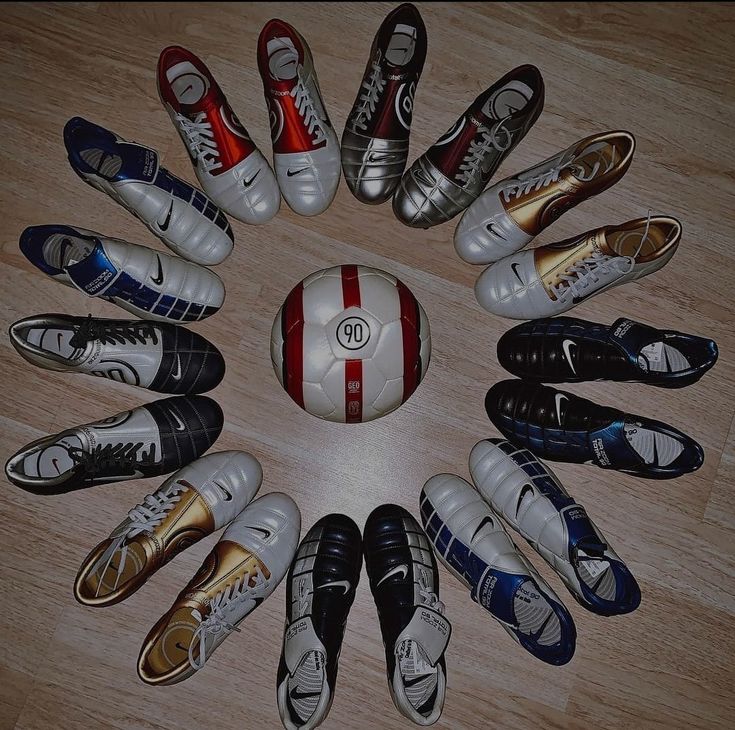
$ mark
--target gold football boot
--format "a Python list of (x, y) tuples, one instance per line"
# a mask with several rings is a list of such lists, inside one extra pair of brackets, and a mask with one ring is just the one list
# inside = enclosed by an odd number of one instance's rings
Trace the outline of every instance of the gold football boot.
[(240, 451), (225, 451), (204, 456), (175, 473), (158, 490), (129, 512), (125, 520), (90, 553), (79, 570), (73, 589), (78, 602), (91, 606), (106, 606), (122, 601), (140, 588), (151, 575), (185, 549), (229, 523), (247, 506), (259, 489), (262, 479), (260, 463), (251, 455)]
[(635, 139), (629, 132), (614, 131), (588, 137), (536, 166), (514, 176), (503, 180), (488, 189), (470, 206), (461, 219), (454, 236), (455, 247), (460, 257), (469, 263), (478, 264), (492, 263), (521, 249), (565, 212), (587, 199), (604, 191), (620, 180), (630, 166), (635, 148)]
[(231, 632), (238, 630), (238, 624), (273, 592), (285, 575), (297, 548), (300, 530), (300, 513), (292, 498), (280, 493), (270, 493), (254, 501), (233, 521), (195, 575), (165, 615), (158, 621), (145, 639), (138, 661), (138, 674), (143, 681), (152, 685), (165, 685), (177, 683), (189, 677), (204, 665), (214, 651)]
[(641, 278), (662, 268), (676, 252), (681, 236), (681, 224), (674, 218), (661, 216), (636, 219), (616, 226), (606, 226), (588, 232), (576, 238), (510, 255), (487, 268), (478, 279), (475, 286), (475, 295), (481, 306), (494, 314), (517, 319), (534, 319), (563, 313), (590, 297), (612, 287)]

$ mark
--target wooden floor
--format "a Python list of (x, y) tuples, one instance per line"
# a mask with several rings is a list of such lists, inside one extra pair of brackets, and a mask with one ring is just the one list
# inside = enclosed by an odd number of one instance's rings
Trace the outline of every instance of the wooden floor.
[[(735, 473), (734, 201), (735, 11), (734, 5), (634, 4), (420, 4), (429, 35), (429, 55), (417, 96), (410, 152), (415, 157), (443, 133), (479, 92), (518, 63), (538, 64), (546, 80), (546, 106), (538, 122), (500, 170), (502, 177), (529, 166), (586, 135), (609, 129), (629, 129), (639, 140), (633, 167), (618, 186), (565, 216), (539, 238), (544, 244), (602, 225), (654, 213), (672, 213), (684, 222), (681, 250), (664, 271), (598, 297), (575, 310), (577, 315), (608, 324), (620, 315), (716, 338), (721, 354), (718, 366), (699, 383), (676, 393), (638, 385), (588, 384), (573, 389), (586, 397), (670, 422), (703, 443), (707, 461), (698, 473), (672, 482), (647, 481), (586, 466), (558, 465), (559, 476), (595, 519), (642, 584), (643, 604), (633, 615), (603, 619), (580, 608), (535, 554), (531, 558), (564, 598), (579, 628), (576, 656), (563, 668), (548, 667), (527, 654), (442, 570), (441, 596), (455, 628), (447, 655), (449, 686), (440, 728), (733, 728), (735, 680)], [(482, 312), (471, 293), (478, 270), (458, 260), (451, 244), (454, 222), (423, 232), (402, 227), (389, 208), (361, 206), (342, 184), (331, 209), (315, 219), (300, 218), (286, 208), (265, 227), (248, 227), (235, 221), (236, 251), (218, 270), (227, 286), (223, 311), (196, 328), (220, 346), (227, 358), (228, 376), (213, 394), (225, 408), (226, 426), (216, 448), (250, 450), (264, 464), (264, 491), (283, 490), (297, 499), (306, 529), (328, 511), (344, 511), (361, 525), (373, 507), (390, 500), (417, 512), (417, 495), (426, 478), (444, 470), (467, 476), (467, 456), (476, 439), (495, 435), (482, 407), (485, 390), (504, 375), (495, 358), (496, 339), (513, 323)], [(294, 24), (311, 44), (326, 104), (339, 135), (354, 98), (374, 32), (392, 4), (134, 4), (4, 5), (0, 22), (1, 149), (0, 204), (3, 228), (0, 276), (1, 328), (21, 317), (44, 312), (120, 316), (120, 309), (57, 285), (32, 268), (19, 251), (16, 239), (27, 224), (68, 223), (160, 248), (140, 223), (77, 179), (66, 162), (61, 133), (65, 121), (76, 113), (161, 151), (168, 168), (194, 182), (186, 153), (156, 95), (155, 70), (159, 50), (172, 42), (191, 48), (207, 62), (263, 151), (271, 149), (255, 53), (257, 35), (266, 20), (276, 15)], [(4, 482), (1, 489), (0, 575), (5, 603), (0, 615), (0, 729), (278, 728), (275, 679), (284, 619), (285, 584), (247, 620), (248, 631), (232, 636), (200, 674), (173, 688), (148, 688), (136, 678), (135, 663), (142, 639), (211, 549), (215, 536), (181, 555), (129, 601), (105, 610), (77, 606), (71, 589), (76, 570), (87, 553), (160, 479), (104, 486), (59, 497), (34, 497)], [(392, 416), (360, 427), (323, 423), (294, 407), (272, 374), (268, 336), (275, 312), (293, 284), (315, 269), (343, 263), (375, 265), (401, 277), (417, 295), (430, 317), (434, 349), (429, 373), (414, 398)], [(34, 438), (153, 400), (153, 393), (90, 378), (52, 374), (26, 366), (2, 336), (2, 458)], [(407, 728), (390, 701), (375, 609), (364, 575), (346, 633), (336, 698), (325, 728)]]

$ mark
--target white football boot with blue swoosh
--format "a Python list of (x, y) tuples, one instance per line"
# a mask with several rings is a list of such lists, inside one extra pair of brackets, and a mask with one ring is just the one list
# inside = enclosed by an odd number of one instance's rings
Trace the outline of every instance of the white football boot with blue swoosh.
[(486, 502), (529, 542), (557, 573), (578, 602), (590, 611), (602, 615), (628, 614), (640, 605), (640, 590), (634, 577), (587, 514), (586, 510), (568, 494), (554, 473), (526, 449), (516, 447), (506, 440), (494, 438), (479, 441), (471, 451), (469, 463), (473, 481)]
[(210, 270), (177, 257), (118, 239), (108, 238), (84, 229), (61, 225), (31, 226), (22, 233), (19, 244), (22, 252), (39, 269), (61, 283), (75, 288), (88, 295), (103, 298), (142, 318), (177, 323), (199, 321), (215, 313), (223, 304), (225, 291), (221, 279)]
[(217, 265), (229, 256), (233, 247), (233, 235), (230, 225), (222, 211), (203, 193), (172, 174), (160, 165), (159, 156), (155, 150), (136, 143), (127, 141), (110, 131), (79, 117), (73, 117), (64, 127), (64, 140), (72, 168), (89, 185), (105, 193), (140, 219), (148, 228), (179, 256), (203, 265)]
[(569, 662), (575, 651), (576, 631), (572, 617), (555, 593), (516, 547), (498, 517), (470, 484), (456, 475), (440, 474), (428, 480), (420, 494), (420, 508), (423, 525), (439, 559), (454, 576), (470, 589), (471, 598), (488, 611), (519, 644), (531, 654), (549, 664), (560, 665)]

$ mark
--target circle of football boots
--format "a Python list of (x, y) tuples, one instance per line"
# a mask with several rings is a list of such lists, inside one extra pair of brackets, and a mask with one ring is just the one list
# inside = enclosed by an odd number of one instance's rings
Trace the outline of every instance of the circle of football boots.
[[(58, 494), (98, 484), (175, 473), (139, 504), (86, 558), (75, 580), (74, 595), (85, 606), (110, 606), (131, 596), (163, 565), (204, 537), (225, 528), (211, 554), (145, 639), (137, 664), (141, 680), (154, 685), (181, 682), (201, 668), (220, 644), (287, 577), (286, 622), (277, 680), (277, 704), (285, 728), (316, 728), (331, 708), (347, 618), (359, 580), (363, 555), (384, 641), (389, 692), (398, 711), (418, 725), (432, 725), (441, 715), (446, 687), (445, 653), (452, 632), (440, 599), (436, 556), (523, 648), (548, 664), (565, 664), (575, 652), (576, 630), (569, 611), (510, 539), (504, 521), (550, 564), (580, 605), (601, 616), (629, 613), (641, 602), (637, 582), (601, 532), (538, 457), (599, 466), (645, 477), (668, 478), (696, 470), (704, 452), (691, 438), (664, 423), (619, 411), (540, 384), (606, 379), (676, 388), (696, 383), (717, 361), (717, 345), (708, 339), (619, 318), (610, 326), (557, 315), (608, 289), (654, 272), (671, 260), (681, 239), (681, 223), (660, 215), (604, 226), (559, 243), (521, 250), (566, 211), (619, 182), (631, 164), (636, 140), (625, 130), (591, 135), (536, 165), (486, 188), (496, 170), (535, 123), (544, 105), (544, 82), (538, 69), (528, 64), (512, 70), (482, 93), (435, 144), (406, 169), (415, 95), (427, 53), (426, 29), (418, 9), (406, 2), (387, 15), (377, 32), (340, 144), (327, 114), (308, 42), (288, 23), (273, 18), (259, 33), (257, 56), (271, 127), (273, 169), (256, 146), (203, 60), (179, 45), (161, 51), (157, 72), (158, 95), (185, 146), (203, 193), (162, 167), (158, 152), (77, 116), (67, 122), (63, 135), (70, 165), (79, 177), (136, 216), (174, 255), (69, 225), (32, 226), (21, 234), (20, 249), (32, 264), (59, 283), (118, 305), (138, 320), (105, 319), (52, 313), (26, 317), (10, 325), (10, 341), (23, 358), (40, 368), (63, 373), (84, 373), (176, 396), (149, 403), (111, 417), (40, 438), (12, 455), (5, 467), (8, 480), (34, 494)], [(345, 515), (329, 514), (313, 525), (299, 545), (300, 512), (289, 496), (274, 492), (254, 500), (263, 479), (258, 460), (242, 451), (205, 454), (224, 427), (222, 409), (203, 393), (220, 384), (225, 362), (215, 345), (180, 325), (206, 319), (224, 305), (224, 284), (209, 268), (229, 257), (235, 240), (225, 213), (247, 224), (264, 224), (278, 213), (281, 194), (295, 213), (311, 217), (328, 209), (339, 185), (340, 166), (352, 195), (365, 204), (379, 204), (391, 199), (395, 216), (409, 227), (430, 228), (463, 213), (454, 233), (455, 251), (468, 263), (487, 266), (474, 287), (478, 303), (492, 314), (529, 320), (506, 333), (497, 344), (500, 364), (522, 380), (497, 383), (485, 396), (487, 415), (507, 439), (480, 440), (469, 455), (473, 486), (456, 475), (435, 475), (424, 485), (418, 502), (424, 529), (403, 507), (383, 504), (370, 514), (363, 532)]]

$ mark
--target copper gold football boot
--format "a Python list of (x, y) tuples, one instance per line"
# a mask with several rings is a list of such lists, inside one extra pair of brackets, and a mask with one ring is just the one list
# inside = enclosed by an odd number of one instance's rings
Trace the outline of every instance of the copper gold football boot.
[(534, 319), (563, 313), (590, 297), (612, 287), (641, 278), (662, 268), (676, 252), (681, 236), (682, 226), (675, 218), (662, 216), (636, 219), (619, 225), (605, 226), (561, 242), (510, 255), (485, 269), (475, 284), (475, 295), (480, 305), (491, 313), (515, 319)]
[(381, 204), (391, 197), (399, 183), (407, 161), (415, 92), (423, 69), (427, 47), (426, 29), (418, 9), (410, 3), (404, 3), (390, 13), (383, 21), (374, 39), (361, 85), (344, 129), (341, 146), (342, 169), (349, 189), (362, 203)]
[(272, 492), (254, 501), (233, 521), (190, 582), (179, 595), (169, 610), (154, 626), (144, 641), (138, 661), (138, 674), (143, 681), (152, 685), (170, 685), (188, 678), (204, 665), (214, 651), (231, 632), (238, 630), (238, 624), (269, 596), (285, 576), (297, 548), (300, 530), (300, 513), (294, 501), (285, 494)]
[(88, 555), (80, 569), (74, 584), (74, 595), (80, 603), (90, 606), (107, 606), (122, 601), (141, 587), (151, 575), (181, 552), (208, 535), (230, 523), (254, 497), (262, 483), (262, 470), (258, 461), (250, 454), (240, 451), (225, 451), (207, 455), (183, 468), (166, 480), (161, 488), (129, 512), (125, 520)]
[(618, 182), (629, 168), (635, 147), (634, 137), (626, 131), (613, 131), (587, 137), (541, 163), (490, 187), (466, 210), (455, 231), (454, 242), (457, 252), (462, 259), (472, 264), (489, 264), (521, 249), (565, 212), (587, 199), (602, 192)]

